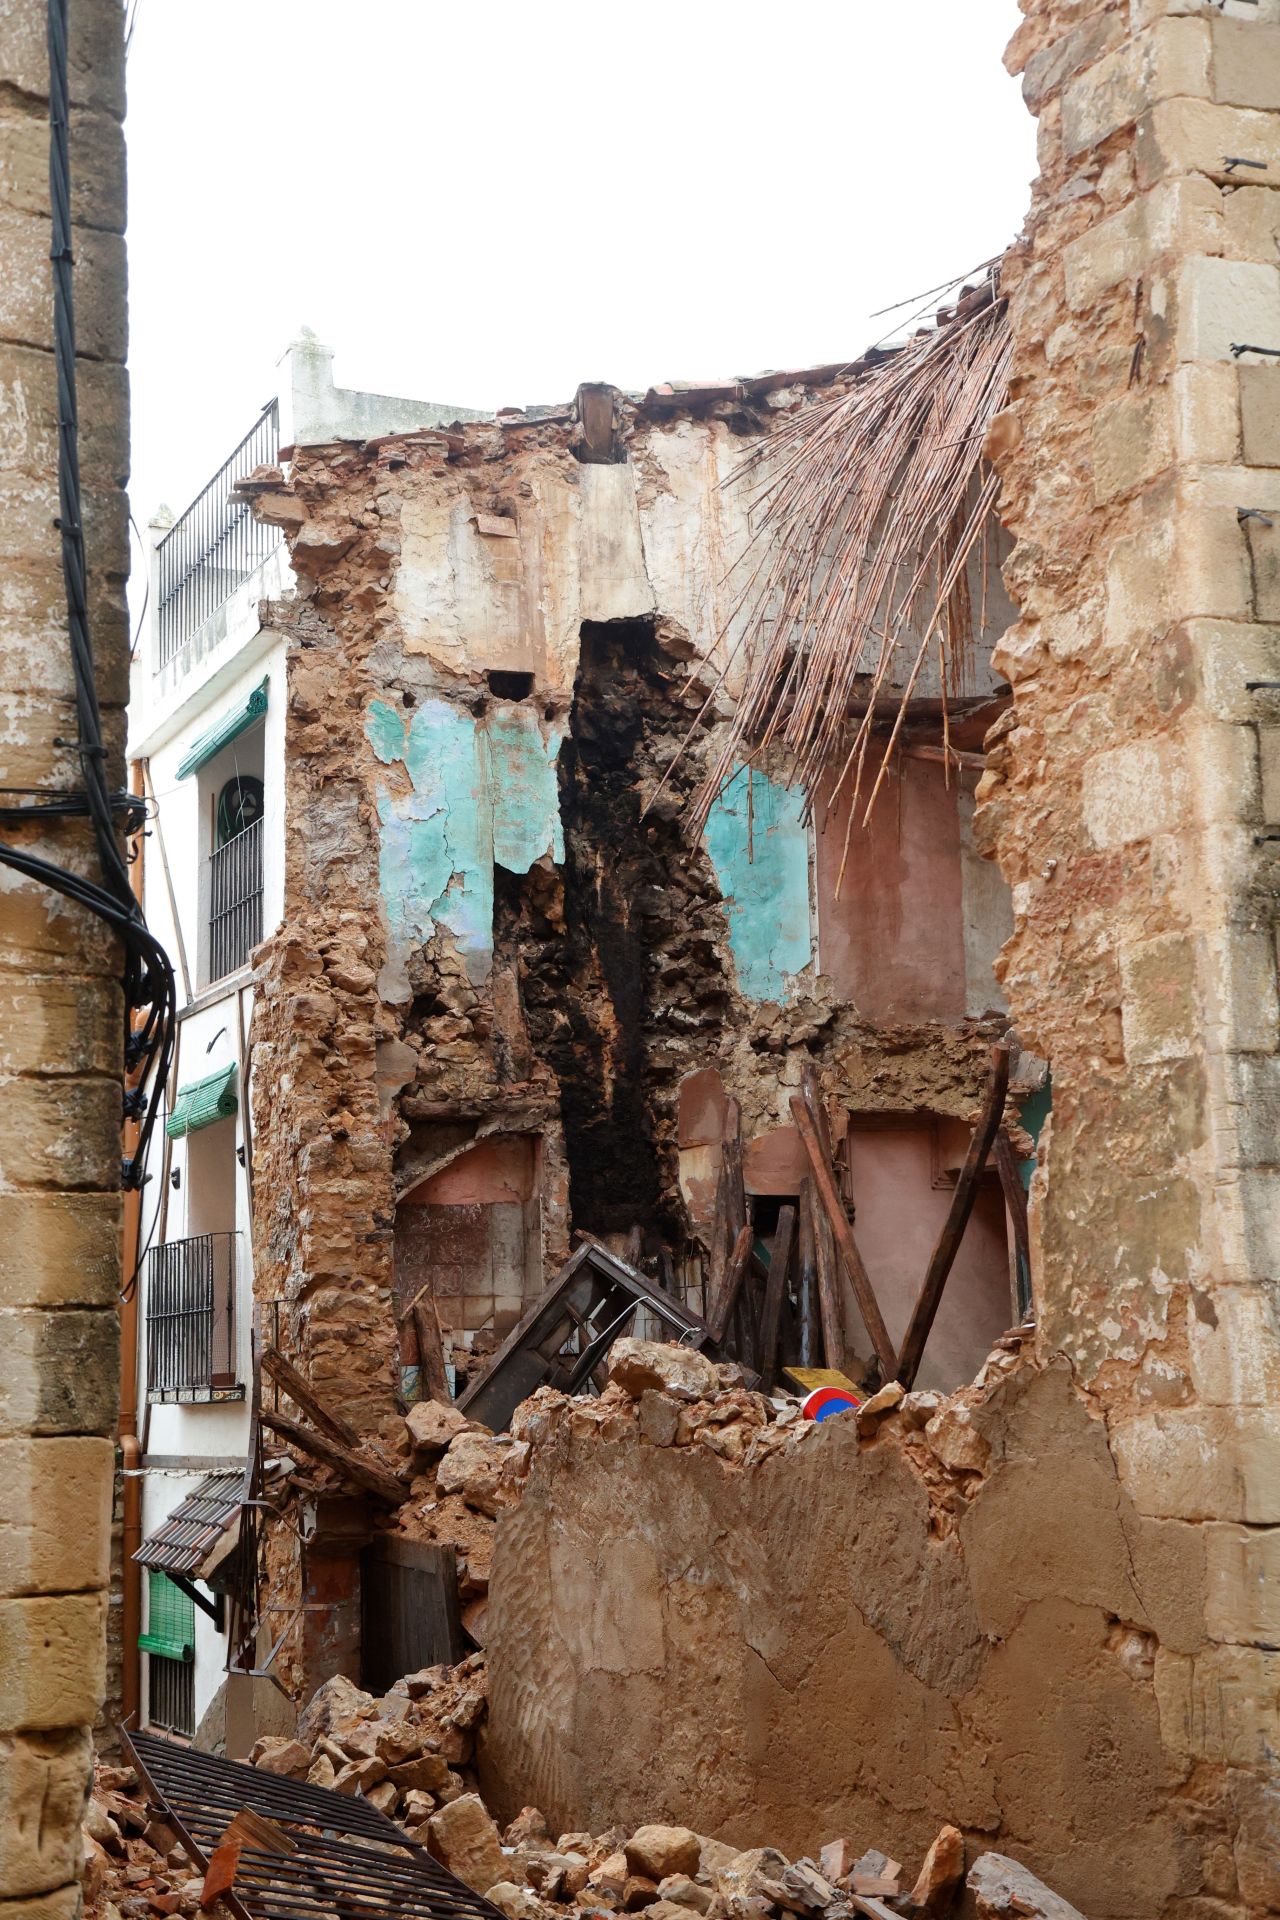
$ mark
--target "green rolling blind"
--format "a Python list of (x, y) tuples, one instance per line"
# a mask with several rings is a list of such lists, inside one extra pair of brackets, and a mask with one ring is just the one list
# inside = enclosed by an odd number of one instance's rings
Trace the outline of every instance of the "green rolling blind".
[(234, 1116), (238, 1105), (235, 1090), (236, 1065), (232, 1065), (178, 1090), (173, 1110), (166, 1119), (166, 1134), (171, 1138), (179, 1137), (223, 1119)]
[(176, 777), (181, 779), (197, 771), (232, 741), (267, 714), (269, 677), (264, 679), (242, 704), (233, 709), (198, 737), (178, 766)]
[(138, 1645), (141, 1650), (175, 1660), (190, 1661), (194, 1656), (194, 1602), (163, 1571), (149, 1570), (148, 1631), (139, 1635)]

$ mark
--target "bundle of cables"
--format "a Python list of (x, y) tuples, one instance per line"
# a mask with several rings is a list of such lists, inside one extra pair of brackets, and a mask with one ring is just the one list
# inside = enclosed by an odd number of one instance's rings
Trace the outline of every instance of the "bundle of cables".
[(22, 847), (0, 842), (0, 862), (87, 908), (118, 933), (124, 949), (125, 1063), (136, 1084), (125, 1096), (125, 1116), (139, 1121), (137, 1150), (122, 1164), (122, 1185), (139, 1188), (171, 1061), (176, 1027), (176, 997), (172, 966), (163, 948), (148, 929), (133, 890), (115, 816), (128, 797), (110, 793), (87, 610), (87, 574), (79, 472), (76, 364), (71, 244), (67, 0), (47, 0), (50, 87), (50, 177), (55, 354), (59, 432), (59, 525), (75, 690), (82, 785), (74, 794), (32, 790), (29, 801), (0, 809), (5, 820), (27, 822), (78, 815), (90, 819), (102, 880), (90, 879)]

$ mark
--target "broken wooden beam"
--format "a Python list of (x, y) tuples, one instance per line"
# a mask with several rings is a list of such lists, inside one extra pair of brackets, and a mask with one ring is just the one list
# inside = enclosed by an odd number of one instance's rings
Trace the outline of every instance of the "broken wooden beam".
[(723, 1342), (735, 1309), (751, 1257), (753, 1242), (753, 1230), (748, 1224), (739, 1229), (729, 1258), (717, 1300), (708, 1319), (710, 1337), (717, 1346)]
[(385, 1468), (370, 1459), (278, 1412), (263, 1408), (260, 1417), (263, 1426), (321, 1462), (331, 1467), (351, 1484), (393, 1507), (401, 1506), (406, 1497), (406, 1487)]
[(915, 1379), (946, 1282), (955, 1259), (977, 1195), (978, 1184), (1003, 1116), (1009, 1073), (1009, 1046), (1001, 1041), (992, 1050), (992, 1072), (988, 1088), (944, 1225), (937, 1242), (905, 1334), (895, 1377), (909, 1390)]
[(763, 1391), (767, 1393), (772, 1390), (777, 1374), (779, 1336), (783, 1298), (791, 1257), (796, 1221), (796, 1208), (784, 1204), (780, 1209), (772, 1247), (762, 1315), (759, 1362)]
[(993, 1146), (993, 1154), (1000, 1176), (1002, 1189), (1011, 1224), (1014, 1242), (1016, 1279), (1015, 1283), (1014, 1318), (1019, 1322), (1030, 1305), (1030, 1279), (1031, 1271), (1027, 1193), (1022, 1181), (1007, 1130), (1002, 1126), (997, 1132)]
[(274, 1346), (265, 1346), (261, 1358), (262, 1368), (311, 1420), (319, 1428), (333, 1440), (348, 1447), (359, 1447), (359, 1434), (343, 1417), (331, 1410), (294, 1366)]
[(417, 1342), (421, 1383), (429, 1399), (445, 1404), (452, 1403), (443, 1355), (443, 1340), (434, 1299), (428, 1289), (415, 1298), (411, 1308)]
[(896, 1361), (895, 1351), (868, 1276), (861, 1259), (847, 1215), (837, 1189), (829, 1158), (824, 1153), (815, 1120), (805, 1099), (799, 1095), (792, 1095), (790, 1102), (792, 1114), (809, 1158), (815, 1190), (821, 1202), (849, 1276), (858, 1305), (884, 1378), (893, 1378)]

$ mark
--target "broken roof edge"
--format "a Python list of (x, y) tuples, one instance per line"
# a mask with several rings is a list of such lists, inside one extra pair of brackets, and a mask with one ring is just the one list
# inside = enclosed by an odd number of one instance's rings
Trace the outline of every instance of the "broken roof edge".
[(898, 354), (922, 334), (944, 330), (993, 302), (998, 292), (998, 265), (988, 265), (980, 282), (962, 285), (952, 304), (937, 309), (932, 321), (895, 340), (877, 343), (848, 358), (723, 378), (658, 381), (642, 391), (603, 381), (581, 381), (573, 400), (479, 409), (334, 386), (332, 367), (335, 353), (305, 327), (280, 360), (280, 456), (286, 460), (299, 450), (342, 444), (370, 445), (422, 433), (481, 427), (502, 428), (547, 425), (574, 419), (582, 391), (593, 387), (608, 390), (638, 416), (698, 415), (717, 406), (743, 404), (791, 387), (810, 391), (851, 382)]

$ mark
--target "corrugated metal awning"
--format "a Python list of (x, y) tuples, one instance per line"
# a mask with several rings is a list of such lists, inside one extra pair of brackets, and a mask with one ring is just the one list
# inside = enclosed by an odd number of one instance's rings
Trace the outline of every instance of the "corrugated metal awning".
[(243, 732), (266, 715), (268, 703), (269, 675), (250, 694), (247, 699), (223, 715), (217, 722), (198, 737), (178, 766), (176, 777), (181, 779), (197, 771)]
[[(206, 1867), (231, 1825), (244, 1810), (257, 1815), (266, 1833), (242, 1839), (232, 1884), (222, 1898), (238, 1920), (442, 1920), (503, 1920), (499, 1910), (433, 1859), (424, 1847), (359, 1795), (348, 1796), (229, 1760), (150, 1733), (122, 1731), (125, 1749), (197, 1866)], [(269, 1845), (273, 1825), (279, 1838)]]
[(178, 1090), (173, 1110), (166, 1119), (166, 1134), (171, 1138), (179, 1137), (220, 1120), (234, 1116), (238, 1105), (235, 1089), (236, 1065), (232, 1065)]
[(187, 1575), (196, 1574), (222, 1544), (224, 1535), (239, 1518), (245, 1474), (240, 1469), (206, 1476), (192, 1493), (182, 1501), (155, 1532), (146, 1538), (132, 1558), (145, 1567)]

